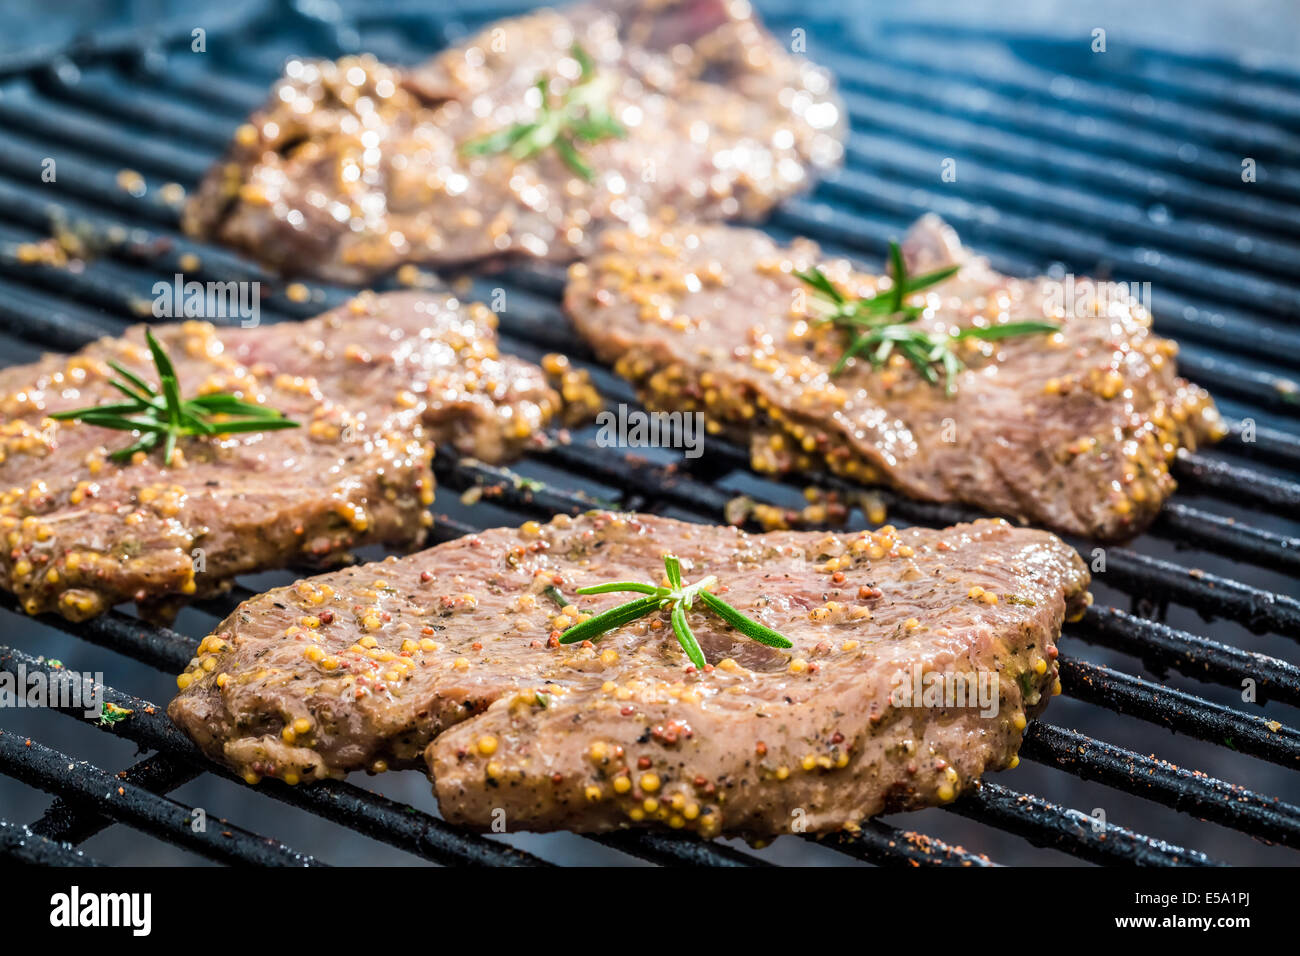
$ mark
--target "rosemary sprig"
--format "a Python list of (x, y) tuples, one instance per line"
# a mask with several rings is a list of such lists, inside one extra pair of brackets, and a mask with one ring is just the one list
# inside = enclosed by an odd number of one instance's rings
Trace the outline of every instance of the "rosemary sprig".
[(580, 77), (556, 102), (550, 93), (550, 80), (542, 75), (534, 84), (540, 95), (540, 104), (536, 118), (530, 122), (517, 124), (466, 143), (461, 150), (472, 155), (484, 155), (508, 152), (515, 159), (527, 159), (552, 146), (571, 170), (590, 182), (595, 178), (595, 173), (579, 152), (579, 144), (596, 142), (608, 138), (626, 136), (626, 129), (609, 113), (608, 100), (610, 91), (608, 80), (597, 76), (594, 63), (582, 47), (574, 43), (570, 53), (580, 66)]
[(819, 313), (813, 321), (830, 323), (849, 332), (849, 343), (832, 369), (832, 375), (838, 374), (858, 355), (865, 353), (874, 368), (881, 368), (896, 348), (931, 385), (938, 385), (940, 371), (945, 375), (945, 392), (950, 398), (955, 392), (955, 379), (966, 366), (952, 349), (953, 343), (965, 339), (995, 340), (1023, 335), (1056, 332), (1060, 326), (1049, 322), (1029, 320), (1005, 323), (988, 327), (969, 327), (945, 334), (932, 333), (913, 325), (925, 309), (907, 303), (907, 296), (946, 280), (961, 268), (955, 265), (917, 276), (908, 276), (900, 244), (890, 241), (890, 256), (894, 282), (886, 294), (867, 299), (845, 297), (817, 266), (794, 275), (812, 288)]
[(670, 621), (677, 639), (693, 664), (701, 670), (706, 666), (706, 660), (686, 618), (697, 597), (704, 606), (746, 637), (771, 647), (788, 648), (794, 645), (783, 635), (753, 620), (708, 590), (718, 582), (716, 576), (710, 575), (689, 586), (683, 584), (679, 558), (667, 553), (664, 557), (668, 587), (638, 582), (616, 582), (577, 589), (580, 595), (622, 592), (640, 593), (645, 596), (607, 610), (567, 629), (560, 638), (560, 643), (567, 644), (596, 639), (605, 633), (652, 613), (665, 609), (670, 609)]
[(49, 416), (56, 420), (77, 420), (90, 425), (140, 434), (136, 443), (112, 453), (110, 457), (116, 461), (127, 461), (138, 451), (148, 452), (162, 443), (164, 447), (164, 464), (170, 466), (178, 438), (185, 436), (226, 434), (298, 427), (298, 423), (284, 418), (278, 411), (244, 401), (228, 393), (216, 393), (182, 400), (174, 366), (150, 330), (144, 333), (160, 380), (157, 388), (113, 360), (107, 362), (119, 377), (108, 382), (129, 400), (54, 413)]

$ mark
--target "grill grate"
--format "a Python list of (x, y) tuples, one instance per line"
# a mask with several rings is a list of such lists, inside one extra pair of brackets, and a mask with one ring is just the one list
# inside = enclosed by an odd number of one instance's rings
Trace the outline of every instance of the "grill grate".
[[(1066, 635), (1101, 652), (1103, 663), (1062, 655), (1063, 697), (1052, 712), (1106, 717), (1138, 750), (1041, 721), (1030, 724), (1021, 754), (1029, 762), (1062, 771), (1086, 799), (1088, 780), (1267, 842), (1300, 848), (1300, 807), (1145, 753), (1159, 726), (1209, 745), (1196, 752), (1218, 762), (1224, 745), (1250, 758), (1251, 779), (1293, 789), (1300, 758), (1300, 732), (1271, 716), (1300, 705), (1300, 667), (1271, 653), (1281, 638), (1300, 639), (1299, 439), (1294, 371), (1280, 358), (1300, 352), (1300, 215), (1300, 75), (1145, 49), (1116, 72), (1079, 59), (1051, 40), (909, 24), (875, 24), (871, 40), (854, 35), (853, 24), (777, 10), (766, 18), (775, 31), (804, 27), (812, 56), (837, 72), (854, 127), (845, 169), (773, 215), (771, 232), (811, 234), (832, 250), (873, 259), (922, 211), (938, 211), (1004, 272), (1066, 270), (1152, 280), (1158, 329), (1184, 341), (1180, 367), (1215, 393), (1234, 430), (1220, 447), (1179, 460), (1180, 494), (1134, 548), (1107, 548), (1097, 591), (1131, 607), (1097, 603)], [(0, 61), (0, 340), (10, 361), (24, 361), (38, 347), (72, 349), (147, 314), (152, 282), (177, 271), (211, 281), (260, 279), (276, 290), (261, 306), (268, 321), (306, 317), (342, 300), (349, 290), (313, 285), (310, 303), (293, 302), (253, 265), (179, 235), (176, 209), (159, 195), (166, 181), (192, 187), (291, 54), (332, 56), (362, 48), (407, 63), (518, 7), (370, 12), (337, 22), (315, 19), (284, 3), (209, 30), (207, 55), (188, 53), (189, 27)], [(167, 796), (205, 772), (224, 777), (152, 704), (108, 686), (103, 699), (136, 713), (108, 730), (153, 753), (117, 775), (14, 732), (0, 730), (0, 773), (56, 795), (30, 828), (0, 820), (0, 856), (47, 863), (94, 863), (75, 846), (122, 823), (218, 861), (302, 865), (319, 861), (232, 824), (194, 834), (188, 808)], [(704, 459), (643, 461), (603, 447), (581, 434), (519, 466), (547, 480), (521, 483), (513, 472), (439, 454), (440, 508), (453, 493), (480, 488), (480, 507), (439, 517), (434, 536), (441, 541), (489, 524), (584, 510), (598, 501), (714, 522), (737, 491), (788, 501), (796, 483), (753, 477), (744, 451), (713, 440)], [(998, 776), (945, 809), (918, 815), (925, 830), (957, 817), (977, 821), (979, 838), (1003, 857), (1019, 847), (993, 830), (1094, 863), (1211, 866), (1216, 858), (1005, 786)], [(259, 788), (278, 801), (437, 863), (546, 866), (545, 859), (345, 782), (292, 789), (270, 780)], [(505, 287), (510, 307), (501, 320), (504, 347), (527, 357), (561, 349), (590, 369), (609, 400), (635, 403), (630, 389), (594, 364), (558, 310), (563, 271), (531, 266), (471, 282), (475, 294)], [(166, 673), (179, 672), (194, 654), (196, 638), (115, 612), (81, 624), (46, 617), (25, 628), (38, 652), (52, 627)], [(830, 836), (819, 845), (874, 864), (993, 865), (987, 856), (874, 819), (856, 837)], [(659, 864), (764, 865), (767, 855), (665, 834), (629, 832), (598, 838), (606, 847)], [(17, 245), (49, 236), (52, 222), (88, 228), (105, 250), (79, 272), (20, 262)], [(884, 492), (892, 522), (944, 525), (973, 516), (967, 509), (909, 501)], [(1169, 671), (1223, 694), (1249, 679), (1265, 708), (1230, 706), (1167, 684)], [(25, 649), (3, 648), (0, 670), (70, 677)], [(151, 188), (136, 197), (116, 183), (122, 166), (141, 171)], [(238, 589), (197, 609), (220, 617), (253, 591)], [(41, 161), (57, 156), (58, 182), (40, 184)], [(939, 185), (939, 163), (957, 160), (958, 181)], [(1196, 615), (1214, 620), (1224, 639), (1197, 633)], [(1217, 844), (1251, 860), (1250, 848), (1216, 833)], [(1241, 160), (1258, 162), (1258, 183), (1241, 183)], [(12, 597), (0, 596), (9, 624), (21, 623)], [(1116, 657), (1150, 672), (1141, 677), (1111, 665)], [(200, 256), (200, 273), (180, 268), (189, 252)], [(844, 482), (816, 475), (819, 486), (845, 490)]]

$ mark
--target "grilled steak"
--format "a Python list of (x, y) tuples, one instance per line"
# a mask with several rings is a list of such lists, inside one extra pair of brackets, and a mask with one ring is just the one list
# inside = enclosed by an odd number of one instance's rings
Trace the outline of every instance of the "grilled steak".
[(1207, 392), (1176, 376), (1174, 343), (1151, 334), (1149, 314), (1131, 298), (1112, 302), (1096, 315), (1097, 294), (1067, 312), (1059, 283), (1003, 277), (963, 251), (951, 230), (930, 216), (915, 225), (903, 247), (911, 276), (962, 262), (960, 273), (914, 297), (928, 307), (916, 325), (934, 333), (1011, 320), (1049, 320), (1061, 325), (1059, 333), (982, 341), (967, 338), (953, 347), (969, 367), (956, 378), (955, 396), (928, 382), (898, 350), (880, 372), (863, 356), (835, 375), (834, 366), (847, 345), (843, 330), (812, 320), (811, 288), (792, 273), (817, 265), (848, 297), (869, 298), (888, 288), (889, 278), (861, 273), (846, 261), (821, 262), (817, 245), (802, 240), (784, 248), (756, 230), (710, 226), (607, 232), (596, 256), (571, 268), (565, 303), (577, 326), (602, 357), (635, 384), (648, 407), (705, 413), (709, 429), (749, 444), (754, 467), (771, 472), (822, 466), (861, 483), (886, 483), (917, 499), (966, 503), (1058, 529), (1105, 539), (1123, 539), (1145, 527), (1175, 486), (1168, 467), (1177, 451), (1220, 436), (1225, 429)]
[[(395, 70), (363, 55), (334, 62), (291, 61), (267, 104), (239, 129), (227, 154), (207, 176), (184, 215), (187, 231), (238, 247), (280, 271), (356, 283), (405, 263), (455, 263), (512, 255), (569, 261), (592, 249), (592, 235), (607, 223), (640, 223), (666, 209), (703, 218), (758, 217), (783, 198), (806, 187), (815, 169), (837, 164), (842, 152), (842, 115), (825, 72), (792, 55), (762, 29), (745, 4), (706, 0), (642, 3), (626, 0), (603, 6), (583, 5), (501, 21), (415, 70)], [(553, 147), (517, 160), (508, 152), (477, 156), (465, 148), (487, 136), (538, 119), (537, 80), (548, 78), (550, 97), (561, 97), (580, 77), (575, 43), (590, 57), (609, 113), (626, 133), (576, 145), (592, 176), (589, 182)]]
[(0, 371), (0, 530), (8, 538), (0, 555), (0, 585), (15, 593), (28, 613), (55, 611), (78, 621), (129, 599), (161, 615), (181, 597), (223, 590), (234, 575), (267, 568), (337, 561), (351, 548), (377, 542), (410, 547), (423, 542), (434, 485), (430, 462), (436, 441), (480, 457), (497, 460), (520, 448), (555, 412), (560, 401), (536, 366), (496, 354), (495, 315), (483, 305), (464, 306), (445, 296), (398, 293), (357, 297), (348, 305), (311, 321), (256, 328), (221, 328), (197, 321), (153, 328), (175, 365), (183, 396), (223, 390), (266, 405), (301, 423), (299, 428), (185, 440), (169, 469), (158, 452), (118, 465), (108, 455), (133, 443), (132, 435), (78, 422), (55, 422), (47, 414), (121, 399), (108, 383), (113, 359), (150, 382), (158, 381), (139, 326), (74, 353)]
[[(295, 784), (362, 768), (378, 771), (426, 762), (442, 812), (449, 821), (487, 827), (501, 808), (511, 829), (603, 831), (638, 824), (694, 829), (705, 835), (835, 829), (884, 811), (950, 801), (985, 770), (1014, 766), (1024, 724), (1058, 690), (1055, 643), (1064, 617), (1084, 609), (1089, 577), (1077, 555), (1054, 536), (993, 519), (941, 530), (747, 533), (650, 516), (596, 512), (466, 536), (412, 556), (336, 571), (250, 599), (204, 640), (168, 713), (209, 754), (255, 781), (267, 774)], [(560, 628), (628, 599), (615, 593), (573, 599), (576, 608), (561, 612), (542, 591), (553, 584), (572, 597), (578, 587), (619, 580), (660, 582), (668, 550), (679, 556), (688, 583), (713, 573), (727, 602), (793, 641), (788, 652), (749, 641), (709, 614), (692, 612), (691, 625), (709, 663), (702, 672), (691, 666), (661, 612), (607, 633), (594, 644), (560, 644)], [(981, 703), (955, 692), (961, 677), (992, 690)], [(910, 692), (921, 686), (954, 689), (948, 697)]]

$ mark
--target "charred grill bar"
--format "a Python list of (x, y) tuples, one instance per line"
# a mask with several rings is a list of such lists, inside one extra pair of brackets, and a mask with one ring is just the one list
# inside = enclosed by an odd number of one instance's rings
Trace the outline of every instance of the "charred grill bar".
[[(1143, 546), (1107, 549), (1101, 583), (1139, 600), (1184, 606), (1260, 633), (1300, 639), (1300, 540), (1280, 522), (1300, 518), (1300, 403), (1278, 357), (1300, 351), (1293, 320), (1300, 311), (1300, 227), (1290, 205), (1300, 203), (1300, 142), (1287, 132), (1300, 117), (1300, 76), (1248, 70), (1235, 64), (1151, 52), (1124, 72), (1053, 83), (1049, 42), (1016, 41), (1021, 53), (993, 73), (956, 56), (927, 60), (918, 46), (937, 32), (886, 26), (892, 43), (859, 41), (843, 25), (798, 13), (814, 58), (837, 73), (851, 115), (848, 165), (811, 195), (783, 205), (770, 224), (777, 234), (803, 233), (862, 258), (879, 260), (887, 239), (926, 208), (942, 214), (1007, 273), (1037, 271), (1045, 257), (1153, 281), (1157, 329), (1184, 344), (1180, 367), (1219, 397), (1233, 431), (1221, 446), (1178, 461), (1179, 492), (1147, 538), (1236, 560), (1245, 581), (1148, 554)], [(471, 13), (366, 14), (348, 23), (314, 21), (287, 4), (210, 30), (205, 57), (188, 54), (189, 26), (170, 35), (131, 35), (0, 63), (0, 333), (37, 347), (70, 350), (139, 318), (153, 282), (179, 271), (190, 252), (203, 263), (193, 279), (266, 282), (263, 320), (304, 318), (344, 299), (347, 290), (323, 288), (323, 299), (304, 303), (234, 256), (179, 235), (177, 208), (158, 188), (168, 181), (192, 187), (292, 53), (332, 57), (361, 48), (407, 63), (521, 6), (477, 8)], [(104, 699), (136, 712), (108, 731), (155, 753), (119, 774), (74, 760), (33, 740), (0, 730), (0, 772), (56, 794), (50, 809), (29, 827), (0, 820), (0, 856), (47, 863), (94, 863), (74, 846), (109, 825), (129, 825), (218, 860), (303, 866), (315, 860), (231, 824), (200, 838), (188, 828), (188, 810), (166, 796), (201, 772), (231, 775), (207, 762), (158, 708), (108, 687)], [(1085, 661), (1076, 642), (1061, 664), (1068, 697), (1300, 770), (1300, 732), (1157, 682), (1165, 669), (1227, 688), (1255, 680), (1260, 698), (1300, 706), (1300, 668), (1287, 660), (1294, 643), (1255, 653), (1115, 607), (1096, 606), (1065, 632), (1072, 639), (1134, 656), (1156, 675), (1156, 681)], [(481, 487), (492, 505), (522, 517), (578, 512), (601, 502), (572, 488), (613, 487), (619, 506), (718, 520), (731, 493), (720, 483), (748, 471), (747, 455), (713, 440), (704, 458), (663, 467), (581, 440), (534, 457), (572, 480), (521, 486), (509, 471), (439, 455), (440, 495)], [(1274, 843), (1300, 848), (1300, 808), (1249, 789), (1045, 722), (1029, 727), (1022, 756)], [(1008, 787), (995, 776), (948, 809), (1002, 831), (1100, 864), (1210, 865), (1212, 858)], [(269, 780), (260, 786), (274, 798), (435, 862), (466, 865), (546, 865), (546, 861), (347, 783), (294, 788)], [(475, 294), (506, 288), (504, 349), (531, 359), (553, 348), (591, 365), (558, 310), (561, 270), (516, 268), (475, 282)], [(113, 612), (81, 624), (43, 618), (42, 622), (171, 674), (193, 657), (196, 639)], [(990, 865), (989, 859), (921, 834), (866, 820), (859, 836), (825, 838), (822, 844), (876, 864)], [(657, 833), (628, 832), (599, 839), (622, 852), (663, 864), (754, 865), (766, 862), (745, 851)], [(79, 273), (26, 261), (18, 247), (49, 237), (52, 228), (89, 228), (98, 256)], [(883, 495), (892, 522), (945, 525), (971, 516), (966, 510)], [(37, 646), (0, 650), (0, 669), (60, 674), (41, 659)], [(1262, 167), (1259, 182), (1240, 189), (1239, 147), (1248, 144)], [(966, 175), (942, 189), (931, 173), (944, 156), (956, 156)], [(943, 43), (1006, 45), (1006, 38), (952, 29)], [(633, 400), (628, 387), (594, 368), (603, 392), (614, 402)], [(219, 616), (252, 593), (239, 588), (201, 608)], [(142, 172), (150, 188), (140, 197), (119, 183), (122, 167)], [(440, 515), (438, 540), (476, 530)], [(45, 156), (59, 157), (56, 183), (38, 181)], [(1240, 112), (1240, 117), (1208, 126), (1202, 110)], [(1277, 591), (1251, 583), (1260, 575), (1287, 583)], [(777, 32), (791, 23), (771, 10), (766, 19)]]

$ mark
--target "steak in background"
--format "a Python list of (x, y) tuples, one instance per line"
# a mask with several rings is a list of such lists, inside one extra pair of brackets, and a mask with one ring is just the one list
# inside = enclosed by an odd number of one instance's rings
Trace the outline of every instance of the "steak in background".
[(299, 428), (182, 440), (170, 469), (159, 450), (119, 465), (109, 454), (134, 443), (132, 433), (46, 417), (54, 412), (121, 400), (106, 361), (115, 360), (155, 386), (158, 380), (140, 325), (69, 355), (47, 355), (39, 363), (0, 370), (0, 530), (7, 538), (0, 556), (0, 582), (30, 614), (54, 611), (78, 621), (130, 600), (163, 619), (188, 596), (204, 596), (227, 589), (234, 575), (286, 566), (321, 565), (344, 559), (351, 548), (376, 543), (415, 548), (426, 536), (434, 487), (431, 459), (436, 442), (486, 460), (500, 460), (520, 450), (555, 414), (561, 403), (538, 367), (496, 352), (496, 315), (481, 304), (464, 305), (447, 296), (403, 292), (377, 296), (368, 293), (314, 320), (252, 328), (220, 328), (198, 321), (151, 327), (176, 366), (182, 397), (226, 391), (275, 409), (301, 424)]
[[(809, 186), (815, 171), (836, 165), (842, 156), (843, 115), (826, 72), (793, 55), (760, 27), (746, 3), (700, 0), (618, 3), (543, 10), (497, 23), (419, 67), (402, 71), (363, 55), (334, 62), (291, 60), (266, 105), (238, 130), (226, 156), (211, 169), (183, 217), (187, 232), (234, 246), (281, 272), (309, 274), (340, 282), (361, 282), (405, 263), (441, 264), (519, 256), (568, 262), (592, 250), (593, 236), (606, 224), (641, 224), (665, 211), (698, 218), (759, 218), (782, 199)], [(579, 145), (582, 158), (596, 174), (588, 183), (550, 147), (527, 159), (464, 153), (468, 143), (536, 117), (536, 81), (548, 76), (553, 96), (561, 96), (580, 65), (570, 54), (575, 41), (589, 54), (601, 82), (609, 84), (608, 106), (628, 135)]]
[(914, 226), (903, 245), (910, 276), (962, 262), (960, 273), (912, 298), (929, 306), (917, 324), (931, 332), (1030, 319), (1060, 323), (1061, 332), (985, 341), (967, 339), (953, 346), (969, 367), (957, 377), (955, 397), (928, 382), (897, 350), (880, 372), (863, 356), (836, 375), (831, 371), (847, 345), (844, 330), (810, 320), (811, 289), (793, 273), (818, 265), (846, 296), (868, 298), (889, 287), (890, 278), (859, 272), (846, 260), (823, 261), (817, 245), (804, 239), (783, 247), (759, 231), (721, 226), (692, 226), (608, 231), (596, 256), (571, 267), (565, 308), (601, 358), (634, 383), (648, 408), (703, 412), (711, 429), (749, 446), (754, 468), (769, 472), (824, 468), (864, 484), (886, 484), (921, 500), (959, 502), (1063, 531), (1108, 540), (1129, 538), (1149, 523), (1176, 486), (1168, 468), (1180, 448), (1192, 449), (1226, 431), (1207, 392), (1176, 375), (1176, 343), (1151, 334), (1149, 314), (1134, 300), (1111, 302), (1104, 314), (1095, 314), (1095, 299), (1065, 315), (1059, 288), (1046, 279), (1021, 280), (998, 274), (962, 249), (953, 231), (932, 216)]
[[(412, 767), (425, 760), (445, 819), (486, 829), (504, 809), (507, 829), (603, 831), (646, 824), (693, 830), (705, 835), (850, 829), (872, 814), (948, 802), (985, 772), (1015, 765), (1024, 725), (1058, 689), (1055, 645), (1063, 620), (1086, 607), (1089, 575), (1075, 552), (1052, 535), (994, 519), (938, 530), (748, 533), (646, 515), (595, 512), (473, 534), (411, 556), (335, 571), (248, 600), (204, 640), (168, 712), (206, 753), (255, 781), (266, 775), (297, 784), (352, 771)], [(689, 620), (709, 664), (702, 673), (690, 665), (662, 611), (605, 634), (595, 643), (560, 645), (559, 632), (578, 616), (616, 606), (634, 595), (574, 596), (577, 588), (619, 580), (660, 582), (669, 550), (679, 556), (687, 584), (713, 573), (727, 602), (793, 641), (788, 652), (746, 640), (709, 613), (693, 611)], [(982, 709), (970, 701), (899, 697), (896, 689), (940, 672), (996, 681), (996, 692)], [(554, 584), (577, 606), (563, 613), (543, 591)]]

